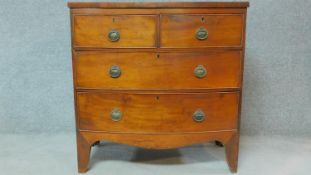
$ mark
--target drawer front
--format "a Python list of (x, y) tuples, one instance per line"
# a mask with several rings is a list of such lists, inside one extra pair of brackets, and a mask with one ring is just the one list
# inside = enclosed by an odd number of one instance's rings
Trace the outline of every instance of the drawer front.
[(148, 48), (156, 46), (156, 23), (157, 19), (155, 15), (120, 15), (102, 16), (74, 16), (74, 47), (88, 47), (111, 48), (121, 48), (142, 47), (146, 47)]
[(100, 52), (78, 52), (75, 57), (76, 75), (76, 86), (79, 88), (97, 88), (112, 89), (116, 88), (125, 89), (190, 89), (213, 88), (236, 88), (240, 87), (241, 73), (241, 51), (220, 51), (218, 52), (210, 52), (206, 53), (202, 52), (192, 53), (122, 53)]
[(236, 129), (237, 125), (238, 105), (239, 94), (232, 92), (223, 93), (181, 94), (141, 94), (93, 93), (82, 92), (77, 94), (79, 129), (86, 130), (109, 131), (132, 132), (147, 132), (151, 133), (168, 132), (194, 132), (218, 130)]
[(243, 23), (244, 19), (243, 15), (236, 14), (228, 15), (230, 14), (220, 15), (209, 14), (209, 15), (203, 14), (205, 15), (163, 15), (161, 18), (161, 47), (173, 48), (202, 47), (222, 47), (241, 46), (242, 44), (243, 28), (244, 24)]

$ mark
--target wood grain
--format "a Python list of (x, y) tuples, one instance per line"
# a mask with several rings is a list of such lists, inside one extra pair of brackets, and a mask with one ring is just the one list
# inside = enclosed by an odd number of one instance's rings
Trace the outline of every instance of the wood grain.
[[(204, 94), (200, 93), (176, 94), (143, 94), (101, 93), (78, 93), (77, 99), (78, 107), (79, 129), (86, 130), (130, 132), (149, 133), (192, 132), (196, 132), (218, 130), (225, 130), (236, 129), (237, 125), (238, 102), (239, 94), (237, 93), (208, 93)], [(206, 114), (206, 119), (202, 122), (195, 122), (192, 117), (193, 113), (199, 109), (200, 109)], [(111, 120), (110, 112), (116, 108), (123, 112), (122, 120), (117, 122)]]
[[(198, 14), (194, 15), (186, 14), (181, 15), (161, 15), (161, 29), (160, 34), (161, 42), (160, 46), (166, 48), (171, 48), (180, 47), (184, 48), (203, 47), (215, 47), (238, 46), (242, 46), (243, 24), (243, 15), (233, 14), (218, 15), (210, 14)], [(208, 38), (205, 40), (197, 40), (196, 35), (197, 30), (202, 27), (208, 31)]]
[(231, 172), (235, 173), (237, 172), (238, 162), (239, 144), (239, 133), (234, 133), (230, 139), (225, 143), (225, 147), (227, 162)]
[[(74, 15), (74, 47), (92, 47), (115, 48), (138, 47), (142, 47), (149, 48), (156, 47), (156, 16), (152, 15), (96, 15), (92, 16), (86, 15)], [(113, 30), (117, 30), (120, 34), (120, 40), (115, 42), (111, 42), (108, 38), (108, 33)]]
[(228, 0), (227, 2), (218, 2), (212, 1), (208, 2), (208, 0), (205, 2), (160, 2), (162, 3), (156, 2), (125, 2), (116, 2), (112, 3), (106, 2), (68, 2), (68, 7), (73, 8), (103, 8), (107, 9), (112, 8), (122, 8), (126, 9), (135, 8), (145, 8), (143, 9), (150, 8), (241, 8), (250, 6), (248, 1), (232, 1)]
[[(92, 144), (100, 140), (105, 140), (112, 141), (118, 143), (126, 144), (144, 148), (153, 149), (169, 149), (182, 147), (194, 144), (202, 143), (212, 141), (218, 140), (225, 145), (227, 150), (226, 155), (230, 163), (228, 162), (229, 167), (232, 172), (236, 172), (236, 165), (234, 161), (237, 161), (237, 153), (236, 149), (237, 143), (237, 133), (236, 129), (231, 131), (219, 131), (196, 133), (179, 134), (173, 133), (168, 135), (166, 134), (150, 134), (146, 133), (140, 134), (122, 133), (102, 132), (92, 132), (78, 131), (78, 135), (85, 141), (78, 144), (83, 144), (87, 143), (87, 149), (90, 149)], [(79, 172), (86, 172), (88, 168), (89, 157), (90, 155), (86, 155), (84, 151), (78, 154), (79, 159), (84, 161), (83, 164), (79, 164)], [(231, 152), (231, 148), (235, 148), (235, 152)]]
[[(209, 141), (218, 141), (225, 146), (227, 161), (232, 173), (237, 171), (242, 86), (245, 44), (246, 10), (249, 2), (179, 2), (145, 3), (69, 2), (71, 21), (74, 89), (76, 120), (78, 161), (78, 170), (82, 173), (87, 172), (92, 145), (100, 140), (106, 140), (145, 148), (158, 149), (176, 148)], [(193, 75), (194, 68), (199, 64), (204, 66), (207, 71), (207, 76), (200, 79)], [(195, 36), (196, 32), (199, 27), (204, 27), (210, 33), (206, 40), (198, 41)], [(120, 78), (111, 78), (108, 72), (112, 65), (117, 65), (123, 70)], [(117, 122), (111, 120), (110, 113), (113, 108), (119, 108), (123, 114), (123, 119)], [(207, 118), (202, 122), (195, 122), (191, 116), (198, 109), (203, 110)], [(108, 33), (113, 29), (119, 31), (121, 36), (119, 41), (115, 42), (108, 41)]]
[(78, 163), (78, 171), (81, 173), (83, 173), (87, 171), (88, 169), (88, 163), (89, 163), (91, 147), (92, 143), (91, 143), (86, 139), (88, 138), (83, 137), (80, 132), (77, 132), (77, 151), (78, 157), (77, 155)]
[[(76, 73), (77, 88), (100, 88), (107, 89), (111, 88), (126, 89), (202, 89), (206, 88), (210, 89), (217, 88), (236, 88), (240, 87), (241, 71), (241, 51), (229, 51), (225, 52), (212, 52), (182, 53), (173, 52), (171, 53), (141, 53), (89, 52), (78, 52), (75, 59)], [(206, 69), (208, 74), (203, 78), (197, 78), (194, 74), (194, 69), (199, 65), (203, 65)], [(118, 65), (122, 71), (120, 78), (111, 78), (108, 72), (113, 65)]]
[(131, 15), (138, 15), (136, 14), (145, 15), (151, 15), (170, 14), (244, 14), (246, 10), (245, 8), (148, 8), (131, 9), (115, 8), (111, 9), (103, 8), (74, 8), (70, 10), (73, 15)]

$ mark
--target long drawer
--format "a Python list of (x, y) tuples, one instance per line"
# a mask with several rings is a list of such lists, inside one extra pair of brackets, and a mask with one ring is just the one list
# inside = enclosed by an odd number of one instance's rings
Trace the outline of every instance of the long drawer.
[(140, 52), (134, 53), (98, 52), (82, 52), (77, 52), (74, 61), (75, 66), (76, 88), (82, 88), (118, 89), (194, 89), (233, 88), (239, 88), (241, 81), (241, 51), (223, 51), (186, 53), (182, 52), (168, 53), (154, 53), (148, 52), (144, 53)]
[(155, 94), (136, 94), (92, 92), (79, 92), (77, 95), (77, 105), (79, 129), (88, 130), (122, 132), (139, 132), (150, 133), (173, 132), (193, 132), (236, 129), (237, 124), (239, 93), (233, 92), (204, 93), (170, 94), (161, 93)]

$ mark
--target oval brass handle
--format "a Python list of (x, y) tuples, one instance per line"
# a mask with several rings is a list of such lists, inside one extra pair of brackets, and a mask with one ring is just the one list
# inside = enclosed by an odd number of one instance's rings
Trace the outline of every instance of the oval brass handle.
[(194, 70), (194, 75), (198, 78), (202, 78), (206, 76), (207, 72), (207, 71), (203, 65), (198, 65)]
[(111, 67), (109, 71), (110, 76), (113, 78), (117, 78), (121, 76), (121, 70), (119, 66), (114, 65), (114, 66)]
[(196, 34), (196, 38), (199, 40), (204, 40), (208, 38), (208, 32), (205, 28), (201, 27), (197, 30)]
[(200, 109), (196, 110), (193, 114), (193, 116), (192, 116), (194, 121), (197, 122), (203, 122), (205, 119), (205, 113)]
[(120, 38), (120, 33), (116, 30), (112, 30), (108, 33), (108, 37), (111, 42), (115, 42), (119, 40)]
[(110, 116), (111, 114), (111, 120), (114, 121), (120, 121), (122, 118), (122, 113), (118, 108), (114, 108), (111, 112)]

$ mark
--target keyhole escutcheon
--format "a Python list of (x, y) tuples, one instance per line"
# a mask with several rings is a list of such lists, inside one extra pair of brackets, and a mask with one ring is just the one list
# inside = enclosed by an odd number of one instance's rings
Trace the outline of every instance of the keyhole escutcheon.
[(202, 21), (204, 24), (205, 20), (205, 19), (202, 15), (201, 19), (201, 23)]

